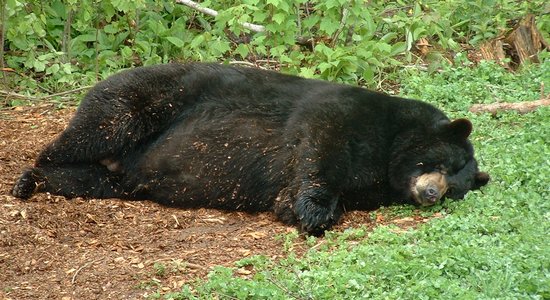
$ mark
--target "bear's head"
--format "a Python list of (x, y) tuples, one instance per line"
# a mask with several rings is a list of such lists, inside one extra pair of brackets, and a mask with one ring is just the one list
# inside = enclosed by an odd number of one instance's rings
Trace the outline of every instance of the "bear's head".
[(442, 120), (431, 128), (413, 129), (398, 136), (394, 142), (392, 149), (389, 167), (390, 185), (398, 196), (406, 200), (412, 200), (416, 203), (423, 206), (433, 205), (443, 198), (462, 199), (468, 191), (478, 189), (487, 184), (490, 178), (487, 173), (479, 171), (473, 148), (468, 138), (472, 130), (472, 123), (466, 119), (458, 119), (454, 121)]

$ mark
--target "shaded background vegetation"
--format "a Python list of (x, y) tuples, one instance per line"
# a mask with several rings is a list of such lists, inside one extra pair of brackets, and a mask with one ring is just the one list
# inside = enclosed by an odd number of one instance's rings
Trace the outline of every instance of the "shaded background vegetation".
[[(543, 0), (522, 1), (496, 0), (410, 1), (364, 1), (330, 0), (321, 1), (285, 0), (203, 1), (201, 5), (219, 11), (218, 17), (209, 16), (173, 1), (163, 0), (106, 0), (71, 0), (31, 1), (3, 0), (1, 9), (2, 39), (2, 67), (14, 69), (17, 73), (3, 72), (2, 82), (9, 90), (26, 95), (41, 93), (50, 94), (92, 84), (122, 68), (176, 61), (244, 61), (293, 74), (378, 87), (395, 68), (424, 63), (432, 70), (453, 62), (456, 53), (472, 51), (481, 43), (503, 34), (528, 13), (536, 14), (538, 26), (546, 37), (550, 31), (549, 4)], [(253, 32), (243, 26), (244, 21), (265, 26), (263, 32)], [(417, 45), (420, 41), (429, 47), (429, 53), (419, 53)], [(20, 99), (6, 99), (3, 105), (19, 104)]]

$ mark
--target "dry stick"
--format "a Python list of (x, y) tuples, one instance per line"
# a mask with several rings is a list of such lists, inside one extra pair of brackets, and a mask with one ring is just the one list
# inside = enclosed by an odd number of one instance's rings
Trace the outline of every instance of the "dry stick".
[(347, 8), (343, 8), (342, 12), (341, 13), (341, 19), (340, 24), (338, 30), (334, 33), (332, 37), (331, 46), (334, 47), (336, 43), (336, 41), (342, 32), (345, 28), (346, 23), (349, 15), (349, 11)]
[(196, 264), (188, 262), (185, 262), (185, 267), (186, 267), (194, 269), (205, 269), (207, 268), (201, 265)]
[(101, 258), (94, 260), (85, 264), (78, 269), (75, 273), (72, 278), (71, 283), (72, 284), (74, 285), (76, 280), (76, 277), (81, 270), (103, 259), (104, 258)]
[(522, 102), (514, 103), (503, 103), (481, 104), (476, 104), (471, 107), (468, 111), (475, 113), (479, 113), (488, 112), (492, 114), (496, 114), (499, 111), (513, 110), (517, 111), (522, 114), (524, 114), (535, 110), (539, 107), (544, 106), (550, 106), (550, 98), (533, 101)]
[(34, 101), (39, 99), (36, 97), (23, 95), (8, 91), (2, 90), (0, 90), (0, 95), (4, 95), (6, 98), (9, 97), (13, 97), (23, 99), (33, 100)]
[(7, 72), (11, 72), (16, 74), (19, 76), (35, 81), (38, 87), (48, 93), (52, 93), (52, 91), (41, 85), (40, 85), (36, 79), (23, 73), (21, 73), (13, 69), (9, 68), (1, 68), (0, 71)]
[(80, 91), (83, 90), (91, 88), (93, 86), (84, 86), (75, 89), (62, 92), (48, 95), (40, 97), (38, 97), (39, 100), (46, 99), (58, 96), (75, 93)]
[(172, 216), (176, 223), (176, 227), (182, 227), (179, 222), (177, 216), (172, 214)]
[[(174, 1), (178, 4), (181, 4), (189, 7), (202, 13), (212, 16), (216, 17), (219, 13), (218, 11), (205, 7), (200, 6), (200, 4), (196, 2), (189, 0), (178, 0)], [(265, 31), (265, 27), (261, 25), (254, 24), (246, 22), (241, 22), (243, 23), (240, 23), (243, 27), (255, 32), (263, 32)]]
[(294, 299), (303, 299), (301, 298), (296, 296), (295, 293), (294, 293), (287, 288), (281, 284), (275, 281), (273, 278), (269, 277), (267, 279), (274, 285), (278, 288), (284, 292), (288, 295), (294, 297), (296, 298)]
[[(96, 18), (95, 27), (95, 40), (94, 44), (95, 50), (95, 70), (96, 82), (100, 81), (99, 80), (99, 18)], [(96, 8), (97, 10), (97, 5)]]
[(52, 94), (44, 96), (38, 97), (23, 95), (8, 91), (2, 90), (0, 90), (0, 95), (4, 95), (7, 97), (13, 97), (17, 98), (30, 100), (34, 101), (45, 100), (54, 97), (79, 92), (79, 91), (91, 88), (93, 86), (83, 86), (85, 87), (81, 87), (71, 90)]
[(74, 11), (70, 5), (68, 7), (67, 18), (65, 23), (64, 28), (62, 39), (62, 46), (61, 44), (63, 55), (63, 63), (67, 63), (70, 62), (71, 55), (69, 46), (71, 39), (71, 28), (73, 17), (73, 13)]
[(262, 67), (250, 62), (244, 61), (230, 61), (229, 64), (234, 65), (246, 65), (246, 66), (258, 68), (264, 69), (266, 69)]
[[(4, 45), (5, 41), (4, 40), (6, 29), (6, 8), (7, 4), (3, 1), (2, 0), (2, 5), (0, 8), (0, 68), (4, 69), (5, 65), (4, 58)], [(6, 84), (7, 86), (7, 76), (2, 76), (2, 80), (5, 86)]]

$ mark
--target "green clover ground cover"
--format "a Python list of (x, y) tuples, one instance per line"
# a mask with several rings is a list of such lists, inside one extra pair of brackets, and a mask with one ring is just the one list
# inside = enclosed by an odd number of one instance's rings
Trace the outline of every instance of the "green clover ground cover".
[[(483, 190), (469, 193), (463, 201), (447, 201), (442, 205), (426, 209), (423, 214), (441, 213), (444, 218), (435, 218), (415, 229), (404, 231), (391, 226), (380, 226), (371, 231), (360, 227), (339, 233), (329, 232), (320, 247), (313, 248), (302, 257), (297, 257), (290, 248), (286, 259), (276, 262), (261, 256), (249, 258), (236, 263), (237, 267), (248, 266), (256, 271), (251, 279), (235, 275), (232, 268), (217, 268), (206, 281), (183, 287), (181, 292), (164, 295), (165, 298), (184, 299), (485, 299), (550, 299), (550, 118), (550, 111), (548, 107), (523, 115), (507, 111), (493, 116), (486, 114), (476, 115), (466, 112), (471, 103), (535, 100), (539, 98), (541, 81), (550, 86), (550, 59), (539, 65), (531, 66), (518, 73), (510, 73), (492, 64), (484, 63), (475, 68), (464, 67), (450, 68), (432, 75), (420, 72), (398, 74), (403, 94), (427, 100), (441, 107), (453, 117), (466, 116), (472, 120), (475, 127), (472, 138), (482, 170), (489, 171), (493, 180)], [(394, 212), (410, 213), (410, 206), (388, 208)], [(299, 238), (295, 234), (281, 237), (289, 244)], [(320, 241), (309, 237), (307, 243), (315, 244)]]

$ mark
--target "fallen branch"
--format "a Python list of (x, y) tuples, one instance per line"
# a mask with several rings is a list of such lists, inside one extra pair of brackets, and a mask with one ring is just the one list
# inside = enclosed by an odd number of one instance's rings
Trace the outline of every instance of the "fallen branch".
[(93, 86), (85, 86), (74, 89), (58, 93), (56, 93), (40, 97), (37, 98), (40, 100), (41, 100), (59, 96), (75, 93), (91, 88)]
[(43, 96), (35, 97), (36, 96), (22, 95), (14, 92), (2, 90), (0, 90), (0, 95), (3, 95), (6, 99), (11, 97), (12, 98), (16, 98), (23, 99), (31, 101), (37, 101), (46, 100), (50, 98), (61, 96), (69, 94), (76, 93), (90, 88), (93, 86), (84, 86), (75, 89), (62, 92), (58, 93), (55, 93)]
[(207, 269), (206, 267), (201, 265), (188, 262), (185, 262), (185, 267), (193, 269)]
[(0, 90), (0, 95), (4, 96), (6, 98), (4, 99), (12, 98), (16, 98), (34, 101), (38, 100), (38, 98), (37, 97), (24, 95), (18, 94), (17, 93), (3, 90)]
[(513, 103), (503, 103), (481, 104), (476, 104), (471, 107), (468, 111), (475, 113), (481, 113), (488, 112), (494, 115), (498, 112), (501, 111), (513, 110), (523, 114), (534, 111), (539, 107), (544, 106), (550, 106), (550, 98), (549, 98), (539, 100), (523, 102)]
[(11, 68), (0, 68), (0, 71), (5, 72), (11, 72), (16, 74), (22, 77), (28, 78), (29, 79), (35, 81), (38, 87), (48, 93), (52, 93), (52, 91), (40, 85), (36, 79), (27, 75), (23, 73), (21, 73)]
[[(200, 4), (196, 2), (189, 0), (176, 0), (175, 2), (178, 4), (182, 4), (207, 15), (209, 15), (215, 17), (219, 14), (219, 12), (215, 10), (205, 7), (200, 6)], [(246, 22), (242, 22), (241, 25), (245, 28), (255, 32), (263, 32), (265, 31), (265, 27), (261, 25), (254, 24)]]

